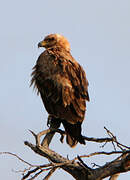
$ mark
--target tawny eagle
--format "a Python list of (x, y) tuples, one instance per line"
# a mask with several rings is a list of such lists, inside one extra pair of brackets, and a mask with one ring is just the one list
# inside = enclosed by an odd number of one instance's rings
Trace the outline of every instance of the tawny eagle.
[(37, 47), (44, 47), (45, 51), (40, 55), (33, 69), (32, 75), (32, 79), (31, 84), (34, 84), (41, 96), (43, 103), (49, 115), (51, 115), (53, 121), (56, 120), (63, 124), (66, 134), (66, 140), (69, 145), (73, 148), (78, 142), (85, 145), (85, 141), (81, 133), (81, 125), (84, 119), (86, 108), (86, 100), (89, 101), (88, 87), (88, 83), (85, 72), (81, 66), (72, 56), (70, 52), (70, 45), (66, 38), (61, 35), (57, 34), (50, 34), (44, 38), (44, 40), (39, 43)]

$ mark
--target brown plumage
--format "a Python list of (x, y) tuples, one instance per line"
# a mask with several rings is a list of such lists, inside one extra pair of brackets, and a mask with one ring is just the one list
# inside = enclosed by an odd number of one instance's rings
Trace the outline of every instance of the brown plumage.
[(89, 101), (88, 88), (88, 82), (84, 70), (72, 56), (70, 52), (70, 46), (67, 40), (62, 36), (58, 34), (52, 34), (45, 37), (45, 39), (38, 44), (38, 47), (45, 47), (46, 49), (39, 57), (36, 64), (33, 69), (32, 75), (32, 79), (31, 84), (34, 84), (40, 94), (46, 110), (51, 117), (56, 120), (62, 123), (65, 129), (67, 136), (66, 140), (69, 145), (73, 148), (79, 141), (81, 144), (85, 144), (85, 140), (81, 134), (81, 125), (85, 115), (86, 107), (86, 100)]

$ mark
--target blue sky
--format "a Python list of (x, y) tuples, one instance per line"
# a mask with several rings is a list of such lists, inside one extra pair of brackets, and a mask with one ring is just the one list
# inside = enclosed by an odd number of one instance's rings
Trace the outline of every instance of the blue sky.
[[(1, 87), (0, 100), (0, 137), (1, 144), (0, 151), (8, 151), (16, 153), (23, 158), (35, 164), (46, 163), (47, 161), (35, 154), (23, 144), (24, 140), (28, 140), (33, 142), (33, 138), (27, 130), (30, 129), (38, 132), (46, 128), (46, 122), (47, 114), (42, 104), (41, 100), (31, 88), (29, 88), (31, 70), (35, 63), (39, 55), (44, 49), (37, 49), (37, 43), (43, 39), (47, 35), (51, 33), (59, 33), (64, 35), (69, 41), (71, 45), (71, 52), (73, 56), (85, 69), (89, 83), (89, 91), (91, 102), (87, 104), (87, 111), (83, 127), (83, 134), (88, 136), (99, 137), (105, 137), (106, 134), (103, 128), (105, 126), (113, 132), (123, 144), (129, 145), (130, 134), (129, 130), (130, 124), (130, 52), (130, 0), (92, 0), (80, 1), (70, 0), (62, 1), (58, 0), (52, 1), (45, 1), (41, 0), (37, 1), (32, 0), (24, 1), (18, 1), (14, 0), (10, 1), (1, 1), (0, 8), (0, 47), (1, 51), (0, 56), (1, 65), (0, 76)], [(100, 151), (99, 145), (89, 143), (85, 146), (78, 145), (75, 149), (70, 149), (65, 143), (61, 144), (58, 139), (59, 137), (57, 134), (51, 145), (51, 148), (65, 156), (69, 155), (70, 158), (83, 154), (87, 154), (91, 152)], [(0, 156), (1, 163), (0, 170), (0, 179), (9, 179), (14, 180), (20, 179), (20, 174), (12, 172), (12, 170), (20, 170), (25, 167), (13, 157), (6, 156)], [(85, 161), (90, 167), (92, 162), (103, 164), (111, 160), (111, 157), (102, 157), (87, 159)], [(51, 178), (51, 180), (58, 179), (65, 179), (72, 180), (72, 177), (60, 170), (58, 170)], [(127, 173), (119, 176), (119, 180), (128, 180), (130, 175)], [(112, 145), (107, 145), (104, 150), (108, 151), (112, 150)]]

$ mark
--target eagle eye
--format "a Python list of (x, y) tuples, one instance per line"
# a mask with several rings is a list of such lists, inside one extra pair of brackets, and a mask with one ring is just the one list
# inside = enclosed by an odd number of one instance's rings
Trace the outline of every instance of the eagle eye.
[(54, 37), (50, 37), (46, 39), (46, 41), (51, 42), (55, 40), (55, 38)]
[(53, 37), (49, 39), (52, 41), (56, 39)]

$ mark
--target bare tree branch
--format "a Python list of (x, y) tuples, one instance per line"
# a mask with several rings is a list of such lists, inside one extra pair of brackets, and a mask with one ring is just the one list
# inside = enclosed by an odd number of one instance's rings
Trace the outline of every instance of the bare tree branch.
[(53, 170), (52, 168), (46, 176), (45, 176), (43, 180), (48, 180), (53, 173), (54, 173), (57, 168), (53, 168)]
[[(36, 178), (41, 174), (46, 171), (49, 171), (47, 175), (44, 178), (44, 180), (48, 180), (53, 173), (54, 173), (57, 168), (61, 168), (65, 171), (71, 175), (77, 180), (101, 180), (109, 176), (109, 180), (115, 180), (118, 178), (119, 174), (125, 172), (130, 171), (130, 148), (118, 142), (116, 137), (106, 128), (105, 129), (110, 137), (111, 138), (96, 138), (90, 137), (92, 138), (85, 137), (87, 141), (90, 141), (100, 143), (104, 142), (106, 143), (111, 141), (116, 149), (116, 146), (121, 150), (117, 151), (112, 151), (108, 152), (102, 151), (98, 152), (94, 152), (87, 155), (81, 155), (71, 160), (68, 159), (62, 156), (49, 148), (49, 144), (51, 143), (52, 138), (56, 132), (60, 133), (62, 138), (65, 134), (65, 132), (61, 130), (58, 129), (58, 125), (55, 129), (53, 125), (53, 129), (51, 125), (50, 129), (41, 132), (36, 135), (33, 131), (30, 131), (34, 137), (36, 141), (36, 145), (33, 144), (27, 141), (24, 142), (25, 145), (29, 147), (33, 151), (43, 157), (47, 158), (50, 163), (49, 164), (39, 165), (34, 165), (30, 163), (29, 163), (18, 156), (16, 154), (8, 152), (1, 152), (0, 154), (8, 154), (14, 156), (19, 160), (24, 163), (29, 167), (24, 170), (18, 172), (22, 172), (23, 175), (22, 180), (29, 179), (31, 180)], [(117, 155), (118, 154), (120, 155), (114, 159), (114, 160), (110, 162), (105, 164), (104, 166), (99, 166), (98, 164), (97, 168), (91, 168), (86, 164), (85, 164), (81, 158), (86, 158), (91, 157), (97, 155), (113, 155), (113, 154)], [(45, 135), (44, 139), (40, 143), (40, 136)]]
[[(130, 149), (129, 151), (115, 151), (107, 152), (103, 151), (99, 152), (95, 152), (88, 155), (82, 155), (78, 157), (82, 158), (86, 158), (97, 155), (108, 155), (119, 154), (123, 154), (130, 153)], [(76, 160), (79, 158), (77, 157), (72, 160)]]
[(83, 136), (86, 141), (96, 142), (99, 143), (108, 142), (112, 142), (113, 140), (113, 138), (96, 138)]
[(114, 136), (112, 132), (105, 127), (104, 128), (107, 132), (109, 136), (113, 139), (113, 143), (114, 141), (119, 149), (120, 148), (122, 151), (125, 147), (125, 149), (130, 149), (130, 147), (129, 147), (118, 142), (116, 136)]
[[(57, 153), (51, 150), (47, 147), (41, 146), (38, 147), (28, 142), (25, 142), (25, 146), (26, 145), (29, 147), (36, 153), (47, 158), (54, 163), (61, 163), (62, 165), (63, 166), (58, 166), (63, 169), (73, 176), (76, 179), (81, 179), (81, 176), (83, 180), (85, 179), (92, 180), (98, 179), (96, 180), (98, 180), (111, 176), (111, 178), (113, 178), (118, 177), (116, 176), (114, 177), (113, 174), (117, 174), (123, 172), (129, 171), (130, 169), (130, 163), (129, 165), (130, 157), (130, 150), (116, 151), (107, 152), (101, 151), (103, 152), (98, 152), (92, 153), (88, 155), (78, 156), (78, 158), (75, 158), (71, 161), (63, 157)], [(121, 154), (121, 156), (117, 158), (113, 161), (101, 167), (94, 169), (89, 168), (81, 159), (83, 157), (90, 157), (96, 155), (100, 155), (98, 154), (102, 155)], [(119, 160), (120, 157), (124, 157), (122, 156), (125, 155), (125, 157)], [(79, 162), (75, 162), (75, 160), (79, 160)], [(97, 140), (96, 138), (92, 138), (93, 141), (93, 139)], [(123, 165), (126, 164), (125, 166)], [(115, 141), (114, 139), (113, 141)], [(126, 168), (127, 166), (127, 170)], [(112, 138), (113, 140), (113, 137)], [(106, 139), (105, 140), (106, 142)]]
[(11, 155), (14, 156), (22, 162), (28, 165), (33, 167), (33, 165), (24, 160), (17, 155), (13, 153), (9, 152), (0, 152), (0, 155), (5, 154)]
[(119, 173), (117, 174), (116, 174), (112, 176), (111, 176), (109, 180), (117, 180), (118, 176), (119, 178), (120, 173)]

